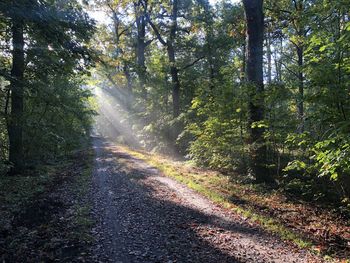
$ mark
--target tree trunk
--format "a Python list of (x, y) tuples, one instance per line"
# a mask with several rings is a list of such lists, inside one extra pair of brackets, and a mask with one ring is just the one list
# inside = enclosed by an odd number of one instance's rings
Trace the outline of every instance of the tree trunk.
[(142, 93), (145, 99), (147, 98), (147, 93), (145, 85), (146, 81), (146, 73), (145, 56), (145, 52), (147, 45), (146, 40), (145, 42), (146, 36), (146, 23), (147, 1), (144, 1), (142, 4), (139, 0), (138, 3), (135, 3), (136, 24), (137, 28), (137, 56), (138, 74)]
[(211, 91), (213, 91), (215, 86), (214, 82), (217, 72), (216, 74), (216, 69), (214, 60), (215, 48), (213, 44), (214, 44), (214, 36), (213, 25), (214, 23), (212, 14), (210, 9), (210, 5), (209, 1), (204, 1), (200, 3), (204, 9), (205, 15), (205, 20), (206, 26), (205, 24), (206, 44), (207, 48), (206, 51), (206, 55), (209, 68), (209, 87)]
[(246, 47), (246, 43), (244, 43), (242, 47), (242, 64), (240, 76), (240, 81), (243, 82), (246, 80), (246, 54), (247, 56)]
[[(275, 80), (280, 83), (282, 82), (282, 64), (281, 62), (282, 58), (280, 57), (278, 57), (278, 53), (282, 54), (283, 52), (283, 41), (281, 37), (279, 39), (278, 46), (276, 45), (276, 49), (273, 54), (275, 67), (275, 74), (276, 72)], [(278, 48), (278, 51), (277, 49)]]
[(246, 75), (246, 79), (251, 89), (251, 93), (249, 105), (248, 121), (250, 150), (250, 169), (257, 182), (271, 182), (273, 181), (269, 174), (267, 167), (267, 150), (265, 141), (263, 136), (265, 128), (252, 125), (264, 119), (264, 103), (263, 94), (264, 90), (263, 77), (263, 49), (264, 27), (263, 4), (263, 0), (243, 0), (246, 17), (247, 29), (246, 34), (247, 38)]
[(173, 0), (172, 5), (171, 23), (170, 27), (169, 36), (167, 40), (163, 39), (156, 26), (150, 19), (147, 15), (148, 22), (152, 28), (161, 44), (167, 49), (169, 63), (170, 65), (170, 72), (172, 80), (172, 91), (173, 113), (173, 117), (175, 118), (179, 116), (180, 112), (180, 98), (181, 84), (179, 78), (179, 70), (176, 65), (176, 58), (174, 45), (175, 43), (177, 29), (178, 7), (178, 0)]
[(176, 61), (175, 54), (174, 43), (176, 36), (177, 26), (178, 6), (178, 2), (179, 1), (175, 0), (173, 2), (173, 6), (172, 11), (170, 33), (169, 38), (167, 42), (167, 50), (170, 64), (170, 68), (172, 80), (173, 90), (172, 88), (173, 110), (173, 117), (175, 118), (179, 116), (180, 112), (180, 83), (178, 75), (178, 70), (176, 66)]
[(297, 47), (298, 65), (298, 99), (297, 103), (298, 115), (299, 123), (298, 132), (301, 133), (304, 131), (304, 83), (303, 64), (303, 48), (304, 47), (301, 46)]
[(297, 107), (297, 111), (298, 116), (299, 124), (297, 128), (298, 133), (304, 132), (304, 78), (303, 67), (304, 59), (303, 55), (304, 51), (304, 39), (306, 36), (306, 32), (304, 24), (303, 26), (302, 16), (304, 9), (303, 0), (298, 1), (294, 1), (295, 11), (297, 12), (299, 19), (294, 21), (293, 24), (297, 33), (298, 41), (292, 42), (295, 46), (297, 55), (298, 65), (298, 86)]
[(213, 55), (213, 51), (212, 46), (210, 41), (212, 41), (212, 37), (209, 36), (207, 41), (208, 47), (208, 55), (209, 73), (209, 79), (210, 83), (209, 86), (211, 91), (213, 91), (215, 86), (214, 81), (215, 83), (215, 75), (216, 75), (214, 62)]
[(172, 81), (172, 90), (173, 110), (173, 117), (175, 118), (179, 116), (180, 112), (180, 83), (178, 75), (178, 70), (176, 66), (175, 65), (175, 53), (174, 49), (172, 45), (168, 43), (168, 47), (167, 48), (170, 65), (170, 70)]
[(132, 78), (130, 73), (129, 66), (124, 61), (123, 70), (124, 74), (127, 81), (126, 85), (126, 89), (127, 91), (125, 97), (125, 101), (126, 109), (130, 111), (132, 108), (132, 99), (133, 95), (132, 84)]
[(13, 19), (12, 32), (12, 43), (13, 47), (12, 58), (11, 81), (10, 85), (11, 91), (11, 111), (8, 123), (9, 147), (9, 160), (13, 166), (11, 170), (12, 174), (20, 173), (23, 169), (24, 165), (23, 142), (23, 129), (22, 125), (23, 121), (23, 100), (24, 94), (23, 90), (24, 72), (24, 39), (23, 32), (24, 28), (23, 21), (19, 20)]
[(266, 52), (267, 58), (267, 83), (270, 84), (271, 84), (272, 80), (272, 60), (271, 43), (271, 36), (270, 32), (267, 32), (266, 48), (267, 54)]

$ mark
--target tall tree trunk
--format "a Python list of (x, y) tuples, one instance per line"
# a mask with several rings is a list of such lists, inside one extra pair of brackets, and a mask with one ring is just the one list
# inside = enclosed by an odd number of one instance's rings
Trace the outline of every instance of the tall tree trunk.
[(242, 46), (242, 63), (240, 75), (240, 81), (243, 82), (246, 80), (246, 54), (247, 56), (246, 48), (246, 44), (245, 42)]
[(181, 85), (179, 77), (179, 70), (176, 65), (176, 57), (174, 45), (175, 44), (176, 34), (178, 27), (177, 23), (178, 13), (178, 0), (172, 0), (172, 7), (170, 31), (167, 40), (163, 39), (159, 31), (154, 23), (150, 19), (147, 15), (148, 22), (152, 28), (161, 44), (167, 49), (169, 63), (170, 65), (170, 72), (172, 80), (172, 91), (173, 113), (173, 117), (175, 118), (179, 116), (180, 112), (180, 97)]
[(180, 82), (178, 74), (178, 69), (176, 65), (176, 61), (175, 54), (174, 44), (176, 36), (177, 27), (178, 5), (178, 0), (173, 0), (173, 5), (172, 9), (170, 33), (169, 38), (167, 42), (167, 50), (170, 64), (170, 68), (172, 80), (173, 90), (172, 88), (173, 110), (173, 117), (175, 118), (179, 116), (180, 112)]
[(298, 1), (294, 0), (294, 6), (296, 11), (299, 19), (294, 21), (293, 24), (297, 33), (297, 41), (291, 41), (294, 45), (296, 49), (298, 69), (298, 86), (297, 107), (297, 111), (299, 123), (297, 129), (300, 134), (304, 131), (304, 75), (303, 70), (304, 56), (303, 58), (304, 52), (304, 39), (306, 36), (306, 32), (304, 24), (302, 20), (304, 9), (303, 0)]
[(11, 81), (10, 85), (11, 91), (11, 111), (8, 123), (9, 147), (9, 160), (13, 166), (11, 170), (13, 174), (19, 173), (23, 170), (24, 164), (23, 141), (23, 129), (22, 125), (23, 121), (23, 111), (24, 83), (23, 85), (24, 77), (24, 38), (23, 34), (24, 28), (24, 24), (22, 20), (12, 19), (13, 23), (12, 28), (12, 43), (13, 47), (12, 58)]
[(138, 74), (142, 93), (145, 99), (147, 98), (147, 93), (145, 85), (146, 81), (146, 74), (145, 55), (145, 51), (148, 44), (145, 39), (146, 39), (146, 26), (147, 22), (146, 19), (147, 5), (147, 1), (145, 1), (139, 0), (135, 5), (136, 22), (137, 30), (137, 56)]
[(175, 118), (179, 116), (180, 112), (180, 81), (178, 75), (178, 70), (176, 66), (175, 65), (176, 62), (175, 57), (175, 52), (173, 46), (169, 43), (167, 49), (170, 65), (170, 70), (172, 81), (172, 90), (173, 110), (173, 117)]
[[(343, 88), (343, 82), (342, 84), (343, 74), (343, 51), (340, 45), (338, 43), (337, 48), (336, 54), (337, 72), (337, 81), (338, 91), (336, 91), (340, 93)], [(343, 23), (346, 23), (345, 15), (340, 11), (342, 10), (338, 10), (337, 13), (337, 32), (336, 37), (339, 41), (342, 35), (341, 28)], [(340, 110), (339, 112), (343, 118), (344, 121), (348, 120), (347, 119), (346, 112), (344, 108), (346, 101), (345, 101), (343, 96), (338, 96), (338, 103), (337, 103)]]
[(246, 74), (246, 79), (251, 88), (251, 99), (249, 102), (249, 115), (248, 119), (249, 131), (250, 155), (250, 166), (252, 175), (255, 177), (257, 182), (271, 182), (273, 181), (269, 174), (267, 167), (267, 163), (266, 144), (263, 136), (265, 128), (252, 125), (264, 119), (264, 103), (263, 94), (264, 90), (263, 77), (263, 49), (264, 27), (263, 4), (263, 0), (243, 0), (246, 18), (247, 28), (246, 35), (247, 39)]
[[(282, 64), (281, 62), (282, 58), (280, 57), (278, 57), (278, 53), (281, 54), (283, 53), (283, 41), (281, 37), (279, 39), (278, 46), (277, 43), (275, 47), (276, 49), (273, 54), (275, 67), (275, 74), (276, 72), (275, 80), (280, 83), (282, 82)], [(278, 47), (278, 51), (277, 49)]]
[(272, 60), (271, 43), (271, 33), (268, 31), (266, 35), (267, 35), (266, 44), (266, 48), (267, 54), (266, 52), (267, 58), (267, 83), (270, 84), (271, 84), (272, 80)]
[(303, 48), (304, 47), (301, 46), (297, 47), (298, 65), (298, 98), (297, 103), (298, 115), (299, 123), (298, 132), (301, 133), (304, 131), (304, 83), (303, 64)]
[[(205, 0), (203, 1), (199, 1), (202, 6), (204, 10), (205, 18), (205, 32), (206, 36), (205, 38), (207, 48), (206, 51), (206, 55), (209, 68), (209, 86), (211, 91), (213, 91), (215, 86), (214, 82), (215, 80), (216, 73), (216, 69), (214, 59), (215, 54), (214, 39), (213, 25), (214, 21), (213, 20), (213, 16), (210, 9), (210, 5), (209, 1)], [(212, 95), (214, 94), (209, 94)]]
[(214, 60), (213, 58), (214, 54), (211, 42), (212, 40), (212, 36), (211, 38), (212, 32), (212, 30), (211, 29), (209, 33), (209, 37), (207, 37), (208, 51), (208, 55), (207, 53), (208, 58), (209, 70), (209, 80), (210, 82), (209, 87), (212, 92), (215, 86), (215, 76), (216, 74)]

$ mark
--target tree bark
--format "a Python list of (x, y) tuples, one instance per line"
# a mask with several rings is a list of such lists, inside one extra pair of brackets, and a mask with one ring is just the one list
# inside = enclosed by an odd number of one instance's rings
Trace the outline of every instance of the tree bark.
[(298, 80), (298, 86), (297, 107), (297, 111), (299, 124), (297, 128), (298, 133), (304, 132), (304, 75), (303, 71), (304, 57), (304, 40), (306, 33), (305, 26), (303, 25), (302, 16), (304, 9), (303, 0), (298, 1), (294, 1), (295, 12), (298, 14), (299, 20), (294, 20), (293, 23), (298, 38), (295, 42), (291, 40), (292, 44), (294, 45), (296, 49), (298, 68), (297, 76)]
[(267, 32), (266, 48), (267, 62), (267, 83), (270, 84), (272, 83), (272, 60), (271, 43), (271, 33), (269, 32)]
[(206, 55), (207, 61), (209, 68), (209, 87), (211, 91), (213, 91), (215, 86), (214, 81), (215, 83), (215, 78), (217, 74), (214, 60), (215, 52), (214, 41), (213, 23), (214, 23), (209, 1), (205, 0), (206, 1), (199, 1), (199, 4), (201, 4), (204, 10), (205, 18), (205, 32), (206, 38), (205, 36), (206, 46)]
[(170, 70), (172, 81), (172, 89), (173, 109), (173, 117), (175, 118), (179, 116), (180, 112), (180, 83), (178, 75), (178, 70), (176, 66), (175, 65), (176, 62), (175, 57), (175, 52), (173, 46), (169, 43), (167, 49), (170, 65)]
[(242, 62), (240, 81), (243, 82), (246, 80), (246, 57), (247, 53), (246, 48), (246, 43), (244, 43), (242, 47)]
[(298, 132), (301, 133), (304, 131), (304, 83), (303, 64), (303, 48), (304, 47), (301, 46), (297, 47), (298, 65), (298, 99), (297, 103), (298, 115), (299, 123)]
[(140, 0), (135, 4), (136, 23), (137, 29), (137, 57), (138, 73), (140, 84), (141, 89), (144, 97), (146, 100), (147, 96), (147, 93), (145, 85), (146, 81), (146, 75), (145, 54), (146, 48), (148, 44), (145, 39), (146, 39), (146, 27), (147, 23), (146, 19), (147, 5), (147, 0), (144, 1)]
[(281, 37), (279, 39), (278, 47), (276, 44), (276, 48), (280, 49), (279, 50), (274, 52), (274, 56), (275, 70), (276, 73), (275, 80), (280, 83), (282, 82), (282, 67), (281, 58), (278, 58), (277, 53), (278, 52), (282, 54), (283, 52), (283, 41)]
[(263, 0), (243, 0), (246, 18), (247, 27), (246, 36), (247, 45), (246, 66), (246, 80), (251, 88), (251, 94), (250, 94), (248, 123), (249, 127), (250, 161), (250, 169), (257, 182), (267, 182), (269, 183), (273, 181), (269, 174), (267, 167), (267, 150), (265, 140), (263, 136), (265, 131), (263, 127), (258, 127), (254, 124), (263, 120), (264, 118), (264, 100), (263, 95), (264, 91), (263, 76), (263, 49), (264, 27)]
[(12, 43), (13, 47), (12, 56), (11, 83), (10, 81), (11, 97), (11, 111), (8, 123), (9, 147), (9, 160), (13, 166), (12, 167), (10, 173), (15, 174), (19, 173), (23, 170), (24, 164), (23, 141), (23, 111), (24, 83), (23, 85), (24, 77), (24, 24), (22, 20), (12, 19)]
[(177, 0), (173, 0), (173, 5), (172, 9), (170, 33), (169, 38), (167, 42), (167, 49), (169, 58), (171, 75), (172, 79), (172, 83), (173, 87), (172, 91), (173, 105), (173, 117), (175, 118), (179, 116), (180, 112), (180, 83), (178, 75), (178, 70), (176, 66), (176, 61), (175, 54), (174, 43), (176, 36), (177, 26), (178, 6), (178, 2)]

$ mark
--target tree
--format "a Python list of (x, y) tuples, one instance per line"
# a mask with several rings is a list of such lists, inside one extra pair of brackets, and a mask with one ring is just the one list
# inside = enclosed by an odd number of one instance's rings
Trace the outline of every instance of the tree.
[(172, 0), (171, 3), (171, 10), (169, 15), (170, 17), (170, 23), (168, 35), (166, 39), (162, 36), (158, 28), (148, 16), (148, 21), (154, 31), (156, 36), (161, 44), (166, 48), (168, 56), (170, 67), (170, 71), (172, 82), (172, 90), (173, 112), (173, 117), (175, 118), (179, 116), (180, 112), (180, 90), (181, 86), (179, 76), (179, 70), (176, 64), (176, 57), (175, 50), (174, 46), (177, 34), (178, 28), (178, 0)]
[(261, 123), (264, 119), (264, 100), (263, 96), (264, 91), (263, 76), (263, 49), (264, 27), (263, 0), (243, 0), (246, 17), (247, 28), (246, 33), (247, 40), (246, 71), (246, 80), (251, 91), (250, 96), (252, 98), (249, 102), (249, 114), (248, 118), (249, 132), (249, 141), (251, 149), (251, 172), (258, 182), (271, 182), (272, 180), (267, 169), (266, 146), (264, 138), (264, 125)]
[(142, 93), (145, 98), (147, 97), (147, 93), (145, 85), (146, 80), (146, 76), (147, 70), (145, 62), (146, 58), (145, 57), (146, 48), (152, 43), (152, 39), (148, 40), (146, 38), (147, 15), (148, 9), (148, 0), (139, 0), (134, 2), (134, 8), (135, 16), (137, 31), (137, 64), (138, 68), (137, 69)]
[[(23, 129), (22, 125), (23, 121), (24, 87), (24, 70), (25, 66), (24, 55), (24, 17), (15, 12), (10, 15), (12, 26), (11, 25), (12, 37), (12, 44), (13, 48), (12, 55), (12, 64), (10, 85), (11, 95), (11, 112), (8, 120), (9, 150), (9, 161), (13, 164), (11, 173), (20, 173), (23, 169), (24, 165), (23, 142)], [(15, 10), (19, 10), (22, 6), (15, 5)]]

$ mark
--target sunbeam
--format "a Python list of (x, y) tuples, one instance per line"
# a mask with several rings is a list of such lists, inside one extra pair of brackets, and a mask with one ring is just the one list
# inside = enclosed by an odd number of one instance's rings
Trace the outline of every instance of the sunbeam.
[(133, 130), (128, 117), (127, 110), (124, 105), (125, 103), (125, 99), (128, 98), (128, 94), (115, 88), (95, 86), (94, 91), (97, 100), (98, 106), (98, 114), (95, 121), (95, 129), (97, 133), (103, 136), (111, 139), (120, 143), (126, 144), (133, 147), (140, 147), (141, 145), (140, 141), (138, 137)]

